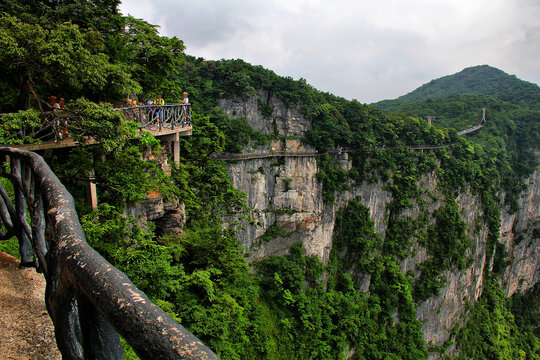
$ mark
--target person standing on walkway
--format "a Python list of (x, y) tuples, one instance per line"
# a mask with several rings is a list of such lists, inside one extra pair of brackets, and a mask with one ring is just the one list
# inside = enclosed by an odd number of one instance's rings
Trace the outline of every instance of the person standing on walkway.
[(187, 92), (183, 92), (183, 100), (180, 102), (183, 104), (187, 104), (189, 103), (188, 94)]
[[(159, 129), (161, 130), (161, 126), (164, 120), (164, 113), (163, 109), (159, 109), (158, 111), (157, 109), (157, 116), (159, 125)], [(158, 94), (156, 100), (155, 98), (154, 105), (156, 105), (161, 106), (165, 104), (164, 99), (163, 99), (161, 94)]]

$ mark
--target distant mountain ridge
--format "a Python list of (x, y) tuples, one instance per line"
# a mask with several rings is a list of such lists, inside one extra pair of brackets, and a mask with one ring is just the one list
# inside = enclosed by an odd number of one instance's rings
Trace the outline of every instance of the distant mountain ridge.
[(390, 110), (405, 103), (411, 103), (425, 101), (429, 99), (433, 100), (466, 95), (475, 95), (492, 96), (501, 100), (516, 104), (533, 109), (540, 109), (540, 87), (536, 84), (519, 79), (514, 75), (510, 75), (499, 69), (486, 65), (480, 65), (467, 68), (455, 74), (446, 76), (433, 80), (428, 83), (421, 86), (415, 90), (394, 100), (384, 100), (371, 105), (386, 110)]

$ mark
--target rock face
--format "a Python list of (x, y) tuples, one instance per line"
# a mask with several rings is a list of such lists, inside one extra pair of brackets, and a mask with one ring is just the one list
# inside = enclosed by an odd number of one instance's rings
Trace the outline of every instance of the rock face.
[(167, 201), (158, 193), (152, 191), (147, 195), (146, 199), (127, 207), (125, 211), (125, 216), (131, 216), (136, 220), (138, 225), (144, 227), (144, 224), (150, 221), (154, 222), (156, 226), (155, 234), (159, 236), (165, 234), (181, 234), (185, 221), (185, 206), (177, 200)]
[(510, 266), (508, 266), (503, 277), (502, 285), (506, 292), (507, 296), (511, 296), (515, 291), (521, 293), (533, 287), (540, 279), (540, 171), (536, 170), (527, 180), (528, 187), (519, 200), (519, 209), (517, 213), (513, 214), (509, 214), (505, 211), (502, 212), (500, 241), (504, 244), (509, 255)]
[[(311, 156), (283, 157), (244, 160), (231, 165), (229, 169), (233, 185), (248, 194), (248, 205), (253, 209), (254, 219), (261, 226), (247, 226), (239, 234), (243, 244), (251, 249), (251, 259), (263, 257), (269, 254), (286, 254), (291, 245), (302, 240), (308, 254), (316, 254), (323, 259), (326, 259), (330, 249), (334, 218), (332, 209), (327, 209), (323, 203), (320, 186), (314, 175), (317, 170), (315, 149), (305, 149), (298, 140), (288, 140), (283, 143), (275, 142), (269, 146), (268, 151), (289, 152), (296, 153), (302, 151), (310, 152)], [(272, 228), (280, 228), (285, 234), (276, 238), (268, 239), (263, 235)]]
[[(310, 127), (309, 121), (304, 118), (297, 106), (287, 107), (274, 95), (270, 91), (260, 90), (253, 96), (245, 96), (227, 99), (220, 99), (219, 104), (220, 108), (228, 115), (232, 118), (246, 118), (253, 129), (268, 134), (273, 134), (276, 129), (280, 135), (287, 136), (296, 136), (301, 137)], [(258, 104), (260, 100), (273, 109), (271, 116), (263, 116), (258, 109)]]
[[(347, 205), (350, 200), (359, 197), (364, 205), (368, 207), (377, 232), (384, 236), (388, 223), (388, 205), (392, 200), (392, 195), (386, 191), (382, 182), (359, 185), (338, 194), (335, 204), (329, 206), (323, 202), (321, 184), (316, 180), (317, 166), (315, 149), (301, 145), (300, 140), (285, 140), (275, 142), (263, 148), (250, 149), (245, 152), (246, 157), (253, 153), (290, 153), (291, 156), (246, 159), (229, 164), (229, 172), (234, 186), (247, 194), (248, 205), (253, 209), (256, 225), (244, 224), (244, 230), (240, 230), (239, 236), (244, 246), (249, 249), (251, 260), (274, 254), (285, 254), (293, 243), (301, 241), (308, 255), (315, 254), (326, 264), (331, 250), (336, 212)], [(417, 318), (422, 321), (425, 341), (435, 346), (441, 345), (448, 339), (450, 330), (462, 322), (465, 303), (474, 303), (482, 293), (484, 267), (490, 266), (486, 249), (488, 228), (479, 220), (483, 213), (480, 199), (466, 192), (459, 195), (457, 200), (462, 219), (467, 225), (467, 235), (473, 244), (470, 248), (471, 266), (461, 271), (453, 270), (443, 273), (447, 279), (445, 287), (441, 289), (440, 295), (431, 297), (417, 307)], [(508, 251), (510, 264), (505, 271), (502, 282), (508, 296), (516, 292), (525, 292), (540, 280), (540, 237), (540, 176), (537, 170), (529, 179), (529, 187), (520, 200), (520, 211), (515, 214), (501, 213), (501, 241)], [(220, 100), (220, 107), (231, 117), (245, 117), (254, 129), (270, 134), (277, 131), (282, 138), (300, 138), (309, 128), (310, 124), (296, 108), (289, 109), (269, 92), (259, 91), (256, 95)], [(420, 189), (435, 195), (426, 197), (424, 207), (431, 213), (442, 205), (442, 194), (438, 194), (436, 174), (427, 174), (418, 184)], [(402, 261), (402, 271), (414, 270), (416, 266), (427, 258), (427, 252), (418, 245), (414, 255)], [(274, 109), (271, 116), (263, 116), (257, 108), (262, 99)], [(400, 215), (417, 217), (420, 207), (414, 206)], [(351, 165), (345, 153), (339, 156), (341, 166), (348, 170)], [(363, 278), (359, 286), (365, 291), (369, 286), (369, 278)], [(298, 152), (305, 152), (306, 156), (299, 156)]]
[[(178, 200), (166, 200), (157, 192), (151, 191), (144, 200), (132, 205), (128, 206), (125, 211), (125, 216), (131, 216), (136, 220), (138, 225), (144, 227), (144, 224), (152, 220), (156, 226), (155, 234), (159, 236), (165, 234), (180, 234), (185, 223), (185, 205)], [(170, 175), (171, 166), (168, 162), (168, 155), (166, 150), (162, 150), (156, 153), (152, 153), (150, 149), (143, 153), (143, 159), (147, 160), (156, 161), (165, 172)], [(171, 153), (170, 144), (165, 144), (165, 148), (169, 147), (169, 153)]]

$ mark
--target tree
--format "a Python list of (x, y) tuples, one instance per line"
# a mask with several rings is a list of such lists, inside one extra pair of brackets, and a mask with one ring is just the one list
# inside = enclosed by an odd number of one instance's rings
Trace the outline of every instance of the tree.
[(0, 77), (0, 89), (7, 90), (0, 99), (0, 108), (2, 112), (28, 108), (28, 96), (41, 108), (44, 103), (43, 99), (52, 94), (62, 94), (69, 93), (71, 97), (85, 96), (93, 100), (113, 99), (134, 91), (140, 91), (140, 87), (131, 77), (123, 64), (111, 64), (106, 55), (101, 52), (102, 44), (99, 34), (94, 31), (82, 32), (78, 26), (70, 23), (62, 23), (47, 29), (38, 24), (25, 23), (13, 16), (5, 14), (0, 17), (0, 64), (5, 70)]
[(182, 41), (176, 37), (170, 38), (158, 35), (158, 26), (150, 24), (142, 20), (129, 16), (125, 18), (125, 31), (120, 38), (115, 39), (116, 44), (111, 45), (111, 49), (114, 61), (125, 63), (129, 68), (135, 80), (139, 82), (143, 88), (147, 90), (152, 89), (156, 91), (162, 91), (168, 89), (168, 82), (170, 77), (176, 74), (178, 66), (183, 60), (183, 54), (184, 46)]

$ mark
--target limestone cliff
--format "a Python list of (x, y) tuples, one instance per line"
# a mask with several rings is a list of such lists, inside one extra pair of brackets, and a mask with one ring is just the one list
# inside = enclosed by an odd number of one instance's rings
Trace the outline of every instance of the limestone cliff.
[[(377, 232), (384, 238), (388, 222), (388, 206), (392, 199), (392, 194), (385, 190), (383, 181), (353, 186), (348, 190), (339, 192), (333, 205), (324, 204), (321, 185), (316, 179), (318, 155), (314, 149), (301, 144), (299, 140), (283, 140), (273, 142), (265, 147), (245, 150), (246, 158), (229, 164), (229, 171), (234, 186), (247, 194), (248, 205), (252, 208), (256, 225), (244, 224), (244, 229), (239, 231), (239, 236), (244, 246), (249, 249), (250, 259), (256, 259), (272, 254), (284, 254), (293, 243), (301, 241), (304, 245), (307, 254), (315, 254), (326, 263), (331, 250), (336, 212), (354, 198), (360, 198), (363, 204), (368, 207)], [(474, 303), (482, 293), (484, 268), (493, 265), (487, 260), (492, 257), (486, 251), (488, 228), (480, 219), (483, 213), (480, 198), (464, 191), (457, 198), (462, 219), (467, 225), (467, 235), (472, 243), (467, 254), (472, 260), (466, 269), (444, 272), (447, 280), (439, 295), (431, 297), (417, 307), (417, 318), (423, 322), (423, 331), (426, 342), (436, 346), (441, 345), (448, 339), (450, 329), (462, 323), (466, 303)], [(538, 235), (540, 224), (540, 176), (537, 170), (528, 180), (529, 188), (520, 198), (520, 209), (515, 215), (502, 211), (500, 240), (506, 247), (510, 262), (501, 281), (509, 297), (516, 291), (524, 292), (540, 280), (540, 239)], [(259, 91), (256, 95), (220, 100), (220, 107), (231, 117), (245, 117), (254, 129), (270, 134), (277, 131), (283, 139), (301, 138), (309, 128), (310, 124), (295, 107), (288, 108), (272, 94), (265, 91)], [(424, 210), (432, 212), (442, 205), (442, 194), (438, 194), (436, 174), (426, 174), (417, 185), (433, 196), (425, 196)], [(403, 272), (414, 271), (416, 266), (428, 257), (426, 250), (418, 245), (412, 256), (403, 260), (401, 266)], [(263, 116), (257, 107), (261, 99), (273, 108), (272, 116)], [(369, 277), (358, 273), (356, 278), (362, 291), (369, 288)], [(346, 154), (336, 154), (342, 167), (347, 170), (352, 166)], [(402, 212), (401, 216), (417, 216), (420, 210), (417, 205)], [(276, 154), (276, 157), (258, 157), (254, 154), (264, 154)]]
[[(182, 233), (186, 218), (185, 209), (185, 205), (177, 199), (169, 200), (165, 199), (161, 194), (155, 191), (151, 191), (142, 201), (127, 206), (125, 210), (125, 215), (133, 217), (139, 225), (144, 227), (144, 224), (151, 221), (156, 225), (155, 233), (158, 235), (169, 234), (173, 233), (178, 234)], [(168, 160), (168, 156), (171, 152), (171, 143), (164, 143), (164, 149), (154, 152), (147, 148), (143, 155), (143, 159), (149, 161), (156, 161), (166, 174), (170, 175), (171, 169), (171, 165)]]

